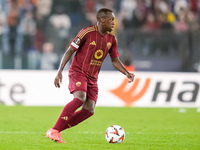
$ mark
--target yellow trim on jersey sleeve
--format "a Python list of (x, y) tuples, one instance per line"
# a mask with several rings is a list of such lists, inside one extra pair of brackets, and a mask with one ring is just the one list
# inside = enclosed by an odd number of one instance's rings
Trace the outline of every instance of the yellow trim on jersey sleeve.
[(79, 36), (77, 36), (81, 39), (88, 33), (96, 30), (95, 29), (94, 27), (89, 27), (87, 28), (81, 32)]

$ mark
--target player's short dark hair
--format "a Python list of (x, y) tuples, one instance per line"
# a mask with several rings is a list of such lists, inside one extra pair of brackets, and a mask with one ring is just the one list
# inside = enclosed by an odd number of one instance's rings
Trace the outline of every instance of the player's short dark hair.
[(99, 19), (107, 17), (108, 12), (111, 12), (112, 14), (113, 11), (107, 8), (102, 8), (100, 9), (99, 9), (96, 16), (97, 20), (101, 20)]

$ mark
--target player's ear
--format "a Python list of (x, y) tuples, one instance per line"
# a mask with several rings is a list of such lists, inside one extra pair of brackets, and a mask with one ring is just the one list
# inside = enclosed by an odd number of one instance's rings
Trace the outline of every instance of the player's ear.
[(101, 22), (105, 22), (105, 18), (101, 18), (101, 20), (100, 18)]

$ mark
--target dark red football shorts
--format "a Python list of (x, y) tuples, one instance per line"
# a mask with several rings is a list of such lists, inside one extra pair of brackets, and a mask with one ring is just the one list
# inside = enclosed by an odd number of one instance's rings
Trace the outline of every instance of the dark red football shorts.
[(98, 86), (97, 82), (95, 82), (89, 78), (85, 75), (81, 73), (77, 73), (75, 74), (70, 74), (69, 77), (69, 84), (68, 86), (70, 93), (73, 93), (77, 91), (83, 91), (87, 93), (87, 98), (95, 101), (95, 103), (96, 103), (98, 96)]

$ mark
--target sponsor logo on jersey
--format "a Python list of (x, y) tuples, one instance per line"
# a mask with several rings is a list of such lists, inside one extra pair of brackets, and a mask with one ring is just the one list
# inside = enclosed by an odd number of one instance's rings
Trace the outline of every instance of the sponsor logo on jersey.
[(101, 66), (102, 65), (102, 61), (95, 60), (91, 60), (90, 64), (92, 65)]
[(94, 55), (95, 58), (98, 59), (102, 58), (103, 56), (103, 51), (101, 50), (97, 50)]

